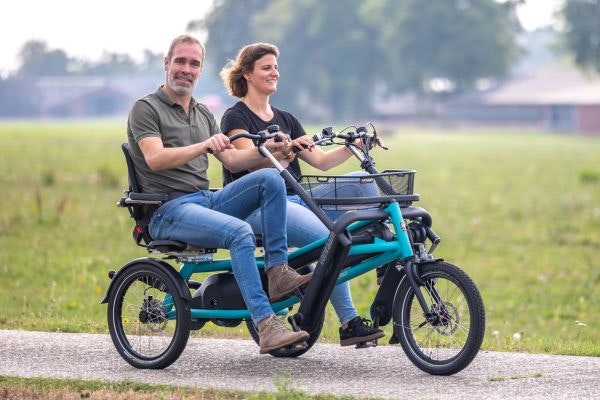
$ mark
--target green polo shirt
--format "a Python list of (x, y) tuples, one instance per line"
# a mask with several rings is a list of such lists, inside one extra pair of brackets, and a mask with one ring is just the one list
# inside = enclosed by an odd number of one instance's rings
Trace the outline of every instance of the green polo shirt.
[(127, 127), (128, 140), (139, 181), (142, 191), (148, 193), (186, 192), (190, 193), (209, 188), (209, 181), (207, 173), (208, 163), (208, 157), (204, 155), (199, 156), (180, 166), (169, 170), (153, 171), (149, 168), (138, 145), (138, 141), (144, 137), (153, 136), (160, 137), (165, 147), (182, 147), (203, 141), (220, 132), (214, 116), (205, 105), (199, 103), (192, 97), (188, 116), (182, 107), (171, 100), (163, 91), (161, 86), (156, 92), (136, 101), (130, 112)]

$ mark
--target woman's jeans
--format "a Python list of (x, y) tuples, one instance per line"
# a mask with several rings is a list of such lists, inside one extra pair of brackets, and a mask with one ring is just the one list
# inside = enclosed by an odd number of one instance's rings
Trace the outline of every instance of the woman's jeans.
[(260, 212), (260, 217), (256, 222), (261, 228), (265, 250), (265, 271), (271, 267), (287, 263), (286, 208), (287, 203), (284, 182), (275, 169), (265, 168), (242, 177), (217, 191), (204, 190), (177, 198), (162, 205), (154, 214), (150, 222), (150, 233), (153, 238), (163, 240), (178, 240), (196, 247), (223, 248), (230, 250), (232, 270), (253, 321), (257, 325), (259, 321), (273, 314), (269, 301), (263, 289), (254, 255), (255, 247), (255, 238), (251, 226), (244, 220), (254, 212)]
[[(287, 206), (287, 229), (288, 245), (295, 247), (302, 247), (330, 234), (329, 231), (313, 212), (308, 209), (303, 201), (296, 195), (289, 195)], [(335, 310), (342, 325), (351, 320), (358, 315), (352, 301), (349, 282), (345, 282), (334, 287), (330, 299), (331, 303)], [(352, 183), (348, 182), (343, 189), (343, 194), (337, 193), (343, 197), (363, 197), (378, 196), (377, 188), (370, 184)], [(261, 233), (261, 215), (257, 210), (246, 220), (256, 233)], [(320, 197), (332, 197), (328, 192), (333, 190), (325, 183), (321, 190)], [(326, 211), (327, 215), (334, 220), (345, 211)], [(351, 175), (363, 175), (367, 173), (359, 172)]]

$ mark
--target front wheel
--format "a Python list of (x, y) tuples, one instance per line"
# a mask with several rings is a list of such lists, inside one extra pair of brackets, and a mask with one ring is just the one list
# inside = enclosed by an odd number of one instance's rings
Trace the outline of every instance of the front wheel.
[(469, 365), (479, 350), (484, 336), (485, 326), (485, 314), (483, 302), (479, 292), (473, 281), (460, 268), (445, 262), (430, 263), (418, 266), (419, 276), (423, 284), (420, 289), (427, 303), (428, 310), (425, 313), (406, 277), (401, 282), (396, 292), (393, 311), (394, 331), (408, 358), (420, 369), (433, 375), (450, 375), (460, 371)]
[(113, 342), (118, 352), (128, 363), (137, 368), (158, 369), (167, 367), (178, 358), (186, 346), (190, 330), (190, 310), (188, 302), (178, 296), (176, 284), (167, 272), (160, 270), (154, 265), (140, 263), (115, 276), (114, 287), (108, 299), (108, 327)]

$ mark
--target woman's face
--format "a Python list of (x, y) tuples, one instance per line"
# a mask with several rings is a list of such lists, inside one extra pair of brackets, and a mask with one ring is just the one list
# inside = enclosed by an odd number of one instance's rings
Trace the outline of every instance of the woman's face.
[(248, 89), (257, 91), (257, 92), (269, 95), (276, 92), (279, 75), (277, 62), (277, 58), (272, 54), (268, 54), (255, 61), (254, 68), (251, 72), (249, 72), (244, 75), (248, 83)]

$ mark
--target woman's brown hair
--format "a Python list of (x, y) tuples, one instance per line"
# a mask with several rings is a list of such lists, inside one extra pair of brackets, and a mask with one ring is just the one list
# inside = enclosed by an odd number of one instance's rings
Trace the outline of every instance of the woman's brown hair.
[(244, 74), (253, 70), (255, 62), (259, 59), (268, 54), (272, 54), (277, 58), (279, 55), (279, 51), (276, 45), (266, 43), (254, 43), (243, 47), (238, 53), (235, 60), (230, 60), (225, 67), (221, 70), (220, 75), (229, 94), (238, 98), (242, 98), (246, 96), (248, 89), (247, 83)]

